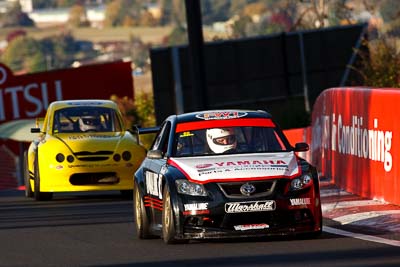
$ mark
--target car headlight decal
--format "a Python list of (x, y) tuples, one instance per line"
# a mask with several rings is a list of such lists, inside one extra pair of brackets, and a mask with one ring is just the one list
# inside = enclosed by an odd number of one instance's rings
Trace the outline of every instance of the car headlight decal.
[(67, 161), (70, 163), (74, 162), (74, 157), (72, 155), (68, 155), (67, 157)]
[(305, 174), (300, 177), (296, 178), (291, 181), (291, 190), (299, 190), (304, 188), (312, 184), (312, 179), (310, 175), (309, 174)]
[(130, 152), (129, 151), (125, 151), (122, 153), (122, 157), (125, 161), (129, 161), (130, 160), (132, 156)]
[(118, 162), (122, 159), (121, 158), (120, 154), (114, 154), (113, 158), (114, 160), (114, 161)]
[(65, 156), (61, 153), (58, 153), (56, 156), (56, 161), (60, 163), (61, 163), (65, 160)]
[(178, 193), (195, 196), (207, 196), (207, 193), (203, 185), (201, 184), (193, 183), (189, 181), (184, 179), (179, 179), (181, 180), (176, 180), (175, 182), (177, 189)]

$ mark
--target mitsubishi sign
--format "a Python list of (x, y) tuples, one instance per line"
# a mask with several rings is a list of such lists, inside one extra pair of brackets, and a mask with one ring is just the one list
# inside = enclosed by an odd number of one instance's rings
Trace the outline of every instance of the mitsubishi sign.
[(111, 95), (133, 98), (134, 97), (131, 62), (113, 62), (111, 63), (99, 64), (70, 69), (57, 70), (45, 72), (23, 75), (14, 75), (7, 66), (0, 64), (0, 124), (9, 121), (40, 117), (44, 117), (48, 105), (53, 101), (59, 100), (80, 99), (110, 99)]

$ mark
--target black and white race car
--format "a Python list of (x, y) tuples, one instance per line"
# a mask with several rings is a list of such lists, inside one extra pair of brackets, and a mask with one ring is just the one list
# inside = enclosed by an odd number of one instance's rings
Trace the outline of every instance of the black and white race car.
[(170, 116), (163, 122), (151, 147), (134, 177), (134, 219), (138, 237), (142, 239), (161, 235), (165, 243), (178, 243), (193, 239), (240, 237), (256, 237), (304, 233), (317, 236), (322, 230), (322, 218), (318, 177), (316, 169), (295, 153), (301, 151), (307, 151), (310, 147), (305, 143), (297, 143), (293, 148), (269, 113), (262, 111), (234, 110), (213, 110)]

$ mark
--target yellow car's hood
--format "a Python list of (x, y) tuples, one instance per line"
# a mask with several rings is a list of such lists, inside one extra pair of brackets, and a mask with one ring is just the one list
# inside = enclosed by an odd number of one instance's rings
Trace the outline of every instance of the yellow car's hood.
[(94, 152), (99, 151), (115, 151), (119, 144), (122, 140), (126, 133), (120, 132), (112, 132), (110, 133), (87, 133), (81, 134), (83, 133), (71, 134), (58, 134), (57, 137), (60, 140), (73, 152), (86, 151)]

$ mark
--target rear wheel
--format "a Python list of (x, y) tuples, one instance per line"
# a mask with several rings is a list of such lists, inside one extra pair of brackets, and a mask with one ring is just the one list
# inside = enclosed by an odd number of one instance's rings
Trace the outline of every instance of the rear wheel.
[(29, 167), (28, 163), (27, 152), (26, 150), (24, 153), (24, 176), (25, 192), (25, 196), (31, 198), (34, 196), (31, 186), (30, 181)]
[(51, 200), (53, 195), (52, 192), (41, 192), (40, 189), (40, 176), (38, 162), (38, 155), (36, 154), (34, 165), (34, 194), (35, 200), (41, 201), (44, 200)]
[(143, 200), (140, 194), (140, 191), (137, 184), (135, 184), (133, 192), (134, 208), (134, 215), (135, 221), (136, 231), (138, 238), (143, 239), (151, 238), (150, 231), (150, 227)]

